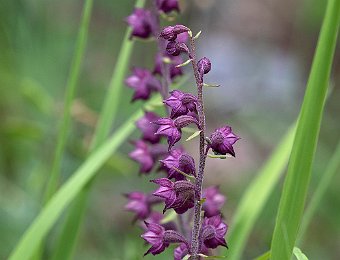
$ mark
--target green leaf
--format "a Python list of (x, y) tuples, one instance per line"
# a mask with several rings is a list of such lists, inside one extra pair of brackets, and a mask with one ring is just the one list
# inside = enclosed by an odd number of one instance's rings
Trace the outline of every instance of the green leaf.
[[(106, 139), (109, 134), (112, 125), (115, 120), (118, 110), (119, 106), (119, 102), (121, 99), (121, 90), (123, 86), (123, 81), (129, 67), (129, 63), (133, 48), (134, 44), (134, 41), (130, 40), (132, 30), (129, 26), (124, 37), (116, 64), (111, 79), (109, 87), (99, 119), (91, 146), (94, 149), (99, 145)], [(145, 3), (145, 0), (136, 0), (135, 7), (143, 7)]]
[(339, 142), (336, 149), (327, 166), (327, 167), (322, 175), (322, 177), (312, 195), (311, 199), (305, 212), (303, 217), (301, 226), (299, 232), (299, 237), (298, 242), (301, 242), (310, 223), (321, 202), (323, 197), (331, 183), (333, 178), (335, 174), (339, 168), (340, 164), (340, 142)]
[(271, 255), (272, 259), (290, 259), (292, 255), (305, 204), (305, 200), (309, 184), (311, 169), (317, 142), (327, 90), (331, 68), (336, 42), (340, 19), (340, 0), (329, 0), (327, 5), (326, 12), (314, 58), (301, 111), (301, 116), (297, 126), (296, 134), (282, 193), (271, 246)]
[(79, 78), (81, 67), (82, 62), (84, 55), (87, 40), (89, 24), (93, 2), (93, 0), (86, 0), (83, 9), (82, 19), (75, 47), (75, 51), (73, 59), (70, 70), (70, 74), (67, 83), (65, 95), (65, 102), (63, 116), (58, 135), (56, 148), (49, 181), (47, 185), (45, 200), (46, 202), (51, 197), (57, 188), (59, 177), (60, 169), (62, 158), (65, 148), (67, 137), (69, 130), (71, 118), (71, 106), (73, 101), (75, 97), (76, 89)]
[[(130, 59), (135, 41), (130, 40), (132, 29), (128, 27), (125, 34), (117, 60), (116, 64), (113, 71), (110, 82), (108, 92), (106, 96), (102, 110), (99, 116), (99, 120), (91, 144), (90, 151), (94, 150), (100, 145), (101, 145), (108, 136), (118, 111), (119, 104), (124, 78), (128, 69)], [(58, 260), (59, 259), (70, 259), (76, 244), (79, 230), (85, 212), (87, 199), (91, 187), (90, 183), (86, 186), (86, 190), (81, 192), (72, 205), (62, 226), (61, 233), (57, 242), (52, 259)], [(136, 0), (135, 7), (143, 7), (145, 3), (145, 0)], [(72, 232), (70, 232), (70, 228), (72, 228)]]
[(218, 84), (211, 84), (203, 83), (203, 86), (206, 87), (220, 87), (220, 85)]
[(255, 260), (269, 260), (270, 258), (270, 251), (268, 251), (266, 252), (260, 256), (254, 259)]
[(200, 135), (198, 134), (200, 134), (202, 130), (197, 130), (199, 131), (196, 131), (185, 140), (185, 141), (189, 141), (193, 139), (198, 136)]
[(9, 257), (10, 260), (16, 260), (29, 259), (34, 251), (50, 230), (65, 209), (84, 187), (95, 175), (97, 171), (109, 158), (125, 141), (130, 134), (135, 130), (134, 122), (143, 115), (143, 111), (139, 110), (130, 117), (107, 141), (92, 153), (89, 157), (72, 175), (69, 179), (55, 194), (49, 201), (25, 232), (17, 245)]
[(302, 252), (299, 248), (295, 247), (294, 246), (293, 252), (295, 256), (297, 259), (298, 260), (308, 260), (307, 256), (304, 254)]
[(203, 31), (199, 31), (193, 38), (195, 40), (199, 38), (202, 32)]
[(274, 151), (272, 152), (270, 157), (251, 183), (244, 194), (235, 213), (233, 222), (231, 225), (232, 227), (228, 241), (230, 248), (228, 251), (228, 258), (232, 260), (235, 259), (240, 259), (246, 243), (252, 229), (254, 225), (265, 205), (269, 197), (277, 183), (287, 164), (291, 150), (295, 133), (295, 127), (291, 127), (285, 136), (280, 142)]
[(185, 66), (189, 64), (191, 64), (189, 63), (193, 60), (191, 59), (189, 59), (184, 62), (180, 64), (176, 65), (177, 68)]

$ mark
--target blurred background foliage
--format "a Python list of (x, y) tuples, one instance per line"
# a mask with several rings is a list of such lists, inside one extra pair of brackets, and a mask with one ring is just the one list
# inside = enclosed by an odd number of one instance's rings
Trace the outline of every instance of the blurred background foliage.
[[(282, 1), (276, 0), (183, 0), (181, 4), (182, 12), (178, 19), (196, 31), (204, 31), (199, 41), (199, 53), (212, 59), (213, 68), (206, 80), (221, 85), (219, 89), (209, 89), (206, 94), (206, 107), (209, 132), (221, 124), (228, 123), (242, 139), (236, 147), (237, 159), (208, 161), (206, 185), (219, 185), (228, 198), (224, 211), (227, 221), (231, 223), (234, 211), (245, 189), (298, 114), (325, 6), (325, 1), (309, 0)], [(0, 2), (0, 259), (5, 259), (20, 237), (39, 211), (55, 148), (57, 132), (62, 112), (65, 86), (76, 39), (83, 1), (77, 0), (15, 0)], [(101, 170), (91, 195), (86, 218), (74, 259), (140, 259), (145, 248), (139, 236), (142, 230), (131, 225), (132, 215), (123, 211), (125, 200), (121, 194), (135, 190), (147, 191), (154, 188), (145, 178), (138, 176), (138, 165), (132, 162), (126, 155), (133, 147), (127, 142), (110, 159)], [(62, 170), (63, 182), (84, 161), (120, 46), (126, 27), (124, 19), (132, 10), (134, 1), (97, 0), (94, 5), (87, 48), (78, 88), (77, 98), (72, 107), (72, 130), (69, 134), (67, 148), (63, 158)], [(340, 176), (336, 175), (314, 218), (301, 248), (310, 259), (340, 259), (340, 199), (338, 188)], [(337, 47), (334, 61), (332, 83), (333, 89), (327, 103), (314, 167), (310, 195), (320, 178), (340, 136), (340, 88), (340, 53)], [(271, 196), (252, 233), (243, 258), (252, 259), (269, 249), (282, 183), (280, 183)], [(152, 68), (156, 44), (137, 41), (130, 65)], [(132, 91), (124, 87), (116, 128), (142, 103), (130, 103)], [(57, 225), (48, 238), (48, 249), (52, 250), (59, 230)], [(190, 153), (197, 159), (196, 140), (185, 145)], [(191, 82), (182, 87), (188, 91), (194, 91)], [(139, 138), (137, 131), (130, 139)], [(168, 259), (165, 254), (162, 259)]]

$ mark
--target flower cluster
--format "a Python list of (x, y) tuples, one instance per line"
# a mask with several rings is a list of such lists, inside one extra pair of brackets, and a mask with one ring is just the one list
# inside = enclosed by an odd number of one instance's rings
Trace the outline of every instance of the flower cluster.
[[(135, 214), (134, 221), (140, 221), (140, 225), (145, 231), (142, 237), (150, 246), (146, 253), (156, 255), (161, 253), (172, 243), (178, 244), (174, 251), (174, 259), (179, 260), (188, 255), (193, 259), (198, 259), (202, 256), (212, 254), (211, 250), (219, 246), (228, 247), (225, 238), (228, 227), (222, 218), (221, 210), (225, 202), (225, 196), (220, 193), (219, 188), (215, 186), (202, 189), (205, 162), (210, 150), (214, 153), (214, 157), (229, 155), (236, 156), (233, 146), (239, 137), (233, 133), (230, 126), (224, 126), (215, 130), (209, 137), (205, 134), (206, 128), (203, 101), (203, 93), (204, 77), (211, 69), (211, 61), (206, 57), (196, 60), (195, 43), (197, 36), (193, 36), (191, 30), (183, 25), (168, 26), (160, 30), (159, 14), (179, 11), (178, 0), (155, 0), (156, 10), (136, 9), (126, 20), (132, 28), (132, 37), (147, 38), (153, 36), (158, 40), (159, 51), (156, 55), (154, 69), (134, 68), (131, 75), (126, 79), (127, 86), (135, 90), (132, 101), (141, 100), (148, 100), (153, 92), (157, 92), (161, 94), (168, 115), (162, 117), (150, 111), (146, 111), (143, 117), (136, 121), (136, 126), (141, 132), (141, 138), (132, 142), (134, 148), (129, 157), (140, 164), (140, 174), (148, 174), (154, 169), (166, 175), (149, 181), (157, 185), (156, 190), (148, 194), (135, 191), (126, 195), (128, 202), (125, 209)], [(183, 74), (182, 66), (192, 63), (197, 87), (197, 95), (187, 93), (177, 89), (169, 92), (169, 84), (179, 76)], [(194, 158), (185, 151), (183, 147), (178, 144), (182, 137), (182, 129), (190, 126), (196, 128), (193, 136), (199, 136), (199, 163), (197, 168)], [(163, 217), (170, 208), (177, 213), (178, 220)], [(163, 215), (156, 211), (154, 205), (164, 203)], [(183, 63), (180, 53), (188, 57), (188, 61)], [(165, 136), (168, 146), (166, 147), (162, 141)]]

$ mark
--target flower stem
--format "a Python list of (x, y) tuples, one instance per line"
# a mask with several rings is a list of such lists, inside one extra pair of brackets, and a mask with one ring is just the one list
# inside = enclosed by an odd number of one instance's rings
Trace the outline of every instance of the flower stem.
[(203, 80), (199, 73), (197, 65), (195, 49), (195, 41), (193, 37), (190, 37), (190, 41), (191, 49), (190, 56), (195, 78), (197, 87), (198, 99), (198, 114), (200, 134), (199, 149), (200, 156), (199, 159), (199, 166), (198, 173), (195, 184), (195, 195), (194, 218), (194, 223), (192, 231), (191, 252), (191, 258), (189, 259), (195, 260), (199, 259), (199, 248), (200, 250), (199, 236), (201, 224), (201, 214), (202, 206), (200, 202), (202, 195), (202, 188), (204, 173), (205, 163), (209, 147), (205, 151), (205, 116), (204, 112), (203, 91)]

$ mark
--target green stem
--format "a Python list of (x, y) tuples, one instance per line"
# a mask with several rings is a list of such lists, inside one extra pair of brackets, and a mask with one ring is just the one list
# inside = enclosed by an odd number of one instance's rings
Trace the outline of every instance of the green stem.
[(90, 19), (93, 2), (93, 0), (86, 0), (83, 9), (82, 18), (78, 35), (75, 47), (75, 51), (70, 70), (69, 78), (68, 79), (66, 89), (64, 106), (63, 115), (58, 135), (56, 148), (49, 181), (48, 182), (45, 197), (44, 196), (45, 204), (55, 192), (57, 188), (60, 176), (61, 163), (65, 147), (70, 126), (71, 116), (71, 107), (75, 96), (77, 85), (79, 78), (80, 72), (85, 50), (87, 40), (89, 23)]
[[(127, 71), (130, 58), (133, 50), (134, 42), (130, 40), (132, 30), (128, 26), (124, 37), (114, 71), (113, 71), (109, 87), (99, 119), (91, 145), (90, 151), (94, 150), (103, 143), (108, 136), (112, 125), (115, 120), (117, 114), (123, 82)], [(93, 184), (93, 180), (91, 180), (80, 193), (72, 204), (61, 229), (61, 233), (58, 239), (57, 245), (54, 251), (55, 253), (51, 259), (70, 259), (76, 245), (79, 231), (86, 209), (89, 193)], [(145, 3), (145, 0), (137, 0), (134, 7), (143, 7)], [(72, 233), (69, 232), (70, 227), (72, 227)]]
[(325, 171), (323, 172), (322, 177), (316, 188), (316, 189), (313, 193), (311, 200), (304, 214), (298, 238), (298, 245), (302, 241), (306, 231), (311, 221), (321, 202), (323, 197), (331, 183), (332, 180), (339, 167), (340, 163), (340, 141), (337, 146), (336, 150), (330, 160)]
[(321, 30), (313, 62), (301, 111), (301, 116), (299, 121), (285, 181), (281, 198), (271, 245), (271, 259), (279, 259), (286, 260), (291, 259), (293, 248), (295, 244), (305, 204), (305, 200), (309, 185), (309, 181), (311, 173), (311, 169), (319, 133), (329, 79), (335, 48), (340, 19), (340, 0), (329, 0), (328, 2), (325, 16)]
[[(128, 65), (132, 52), (134, 44), (134, 41), (130, 40), (132, 30), (129, 26), (124, 37), (114, 71), (113, 71), (109, 87), (99, 119), (93, 139), (91, 145), (91, 150), (93, 150), (105, 140), (108, 136), (112, 126), (116, 118), (121, 97), (120, 96), (123, 85), (124, 78), (126, 74), (128, 69)], [(145, 0), (137, 0), (135, 6), (136, 7), (143, 7), (145, 3)]]

